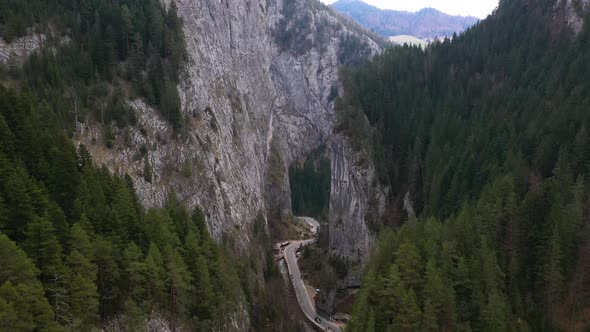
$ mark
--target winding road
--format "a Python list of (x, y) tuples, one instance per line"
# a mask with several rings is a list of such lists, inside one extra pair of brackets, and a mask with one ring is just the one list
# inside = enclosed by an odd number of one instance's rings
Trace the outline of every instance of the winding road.
[[(315, 242), (315, 239), (308, 239), (310, 240), (297, 241), (293, 241), (284, 249), (284, 258), (288, 268), (290, 278), (299, 304), (302, 310), (305, 315), (313, 325), (319, 328), (323, 331), (328, 331), (341, 332), (341, 329), (336, 325), (324, 318), (318, 315), (306, 289), (297, 261), (296, 252), (297, 248), (309, 245)], [(299, 218), (310, 224), (315, 229), (311, 230), (316, 234), (319, 227), (319, 223), (311, 218)], [(319, 322), (315, 320), (319, 318)]]

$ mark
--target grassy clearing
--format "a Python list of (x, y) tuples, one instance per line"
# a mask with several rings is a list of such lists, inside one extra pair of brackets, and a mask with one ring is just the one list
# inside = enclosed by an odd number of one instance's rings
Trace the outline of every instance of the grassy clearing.
[(410, 45), (416, 45), (425, 48), (428, 46), (428, 42), (419, 38), (413, 36), (407, 35), (397, 35), (395, 36), (389, 37), (389, 41), (390, 41), (396, 44), (401, 45), (407, 44)]

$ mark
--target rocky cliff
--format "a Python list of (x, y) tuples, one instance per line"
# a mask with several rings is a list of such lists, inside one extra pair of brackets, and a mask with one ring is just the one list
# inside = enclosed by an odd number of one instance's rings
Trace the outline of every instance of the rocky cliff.
[(15, 64), (19, 65), (32, 53), (40, 48), (43, 44), (46, 38), (46, 36), (42, 34), (31, 34), (12, 41), (11, 43), (7, 43), (3, 38), (0, 38), (0, 64)]
[[(190, 207), (199, 206), (205, 211), (211, 232), (218, 241), (225, 237), (233, 240), (238, 250), (247, 249), (250, 224), (258, 214), (281, 216), (291, 211), (287, 169), (289, 164), (330, 140), (335, 122), (334, 101), (339, 89), (338, 72), (342, 64), (353, 64), (379, 51), (379, 46), (354, 25), (344, 24), (325, 6), (314, 0), (247, 0), (243, 1), (215, 0), (176, 0), (179, 12), (183, 19), (189, 62), (179, 88), (188, 129), (179, 135), (152, 109), (139, 100), (129, 102), (136, 110), (139, 126), (120, 130), (113, 128), (116, 139), (112, 149), (105, 148), (104, 129), (89, 122), (78, 129), (77, 140), (87, 145), (94, 157), (113, 171), (130, 174), (133, 178), (141, 200), (147, 206), (163, 205), (172, 191)], [(367, 256), (370, 238), (363, 223), (368, 190), (363, 174), (348, 166), (352, 155), (333, 153), (333, 187), (335, 194), (330, 219), (344, 222), (336, 226), (330, 243), (335, 252), (344, 255)], [(152, 183), (146, 182), (142, 175), (146, 166), (145, 154), (153, 171)], [(345, 185), (334, 185), (343, 177), (351, 180)], [(345, 149), (346, 141), (339, 139), (339, 147)], [(346, 234), (350, 229), (363, 231)]]
[(329, 216), (330, 228), (330, 248), (333, 253), (346, 258), (353, 263), (360, 264), (366, 261), (374, 236), (374, 232), (370, 230), (369, 224), (373, 219), (380, 218), (385, 211), (386, 197), (386, 190), (378, 184), (374, 167), (370, 161), (370, 156), (365, 152), (353, 151), (343, 136), (335, 135), (330, 141), (328, 150), (331, 162), (332, 177), (331, 182), (330, 212)]
[(565, 22), (576, 36), (578, 34), (582, 31), (585, 21), (585, 18), (590, 10), (590, 0), (556, 0), (554, 7), (556, 15), (559, 20), (565, 20)]

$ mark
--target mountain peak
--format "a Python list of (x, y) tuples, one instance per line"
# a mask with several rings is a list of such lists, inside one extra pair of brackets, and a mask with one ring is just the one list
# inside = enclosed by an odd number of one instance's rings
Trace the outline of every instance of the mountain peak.
[(387, 38), (391, 36), (404, 35), (409, 35), (424, 39), (436, 37), (450, 36), (454, 33), (459, 33), (476, 23), (479, 19), (475, 17), (454, 16), (442, 12), (434, 8), (424, 8), (417, 12), (413, 12), (390, 10), (383, 10), (359, 0), (339, 0), (332, 4), (333, 8), (351, 17), (356, 21), (367, 28), (376, 32)]
[[(444, 14), (444, 13), (434, 8), (430, 7), (426, 7), (418, 11), (418, 13), (425, 13)], [(358, 1), (360, 0), (356, 0)]]

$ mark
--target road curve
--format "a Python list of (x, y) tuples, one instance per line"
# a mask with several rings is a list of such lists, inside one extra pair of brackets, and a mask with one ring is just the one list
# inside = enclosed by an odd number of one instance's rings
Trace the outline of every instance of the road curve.
[[(306, 246), (315, 242), (315, 238), (310, 240), (298, 241), (293, 241), (284, 249), (284, 257), (289, 273), (290, 278), (299, 304), (303, 312), (312, 324), (324, 331), (328, 331), (341, 332), (341, 330), (338, 326), (318, 315), (306, 289), (304, 282), (301, 276), (300, 270), (297, 261), (296, 252), (297, 248)], [(321, 319), (319, 323), (315, 320), (317, 318)]]

